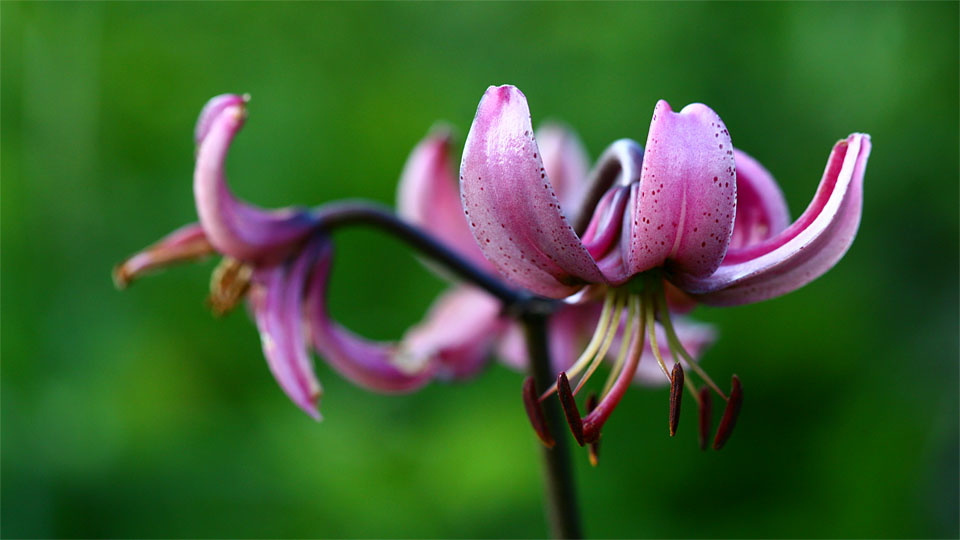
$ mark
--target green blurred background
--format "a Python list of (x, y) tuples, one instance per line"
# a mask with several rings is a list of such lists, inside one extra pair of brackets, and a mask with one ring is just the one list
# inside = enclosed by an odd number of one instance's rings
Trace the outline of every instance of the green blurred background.
[[(520, 406), (520, 376), (497, 364), (472, 383), (432, 386), (413, 396), (379, 396), (352, 387), (318, 361), (326, 392), (323, 423), (315, 424), (284, 397), (264, 366), (256, 331), (243, 311), (214, 320), (202, 305), (212, 262), (167, 272), (119, 294), (110, 283), (110, 268), (124, 257), (195, 217), (191, 191), (193, 122), (205, 100), (222, 92), (250, 92), (250, 118), (229, 159), (233, 186), (240, 195), (267, 207), (362, 197), (393, 204), (398, 174), (408, 152), (438, 119), (453, 122), (463, 139), (480, 97), (489, 84), (515, 83), (527, 94), (535, 121), (560, 117), (578, 130), (593, 157), (617, 137), (645, 138), (655, 101), (708, 103), (722, 116), (736, 144), (758, 158), (779, 178), (794, 216), (808, 204), (832, 144), (854, 130), (871, 133), (875, 145), (866, 176), (864, 216), (857, 242), (836, 269), (801, 291), (763, 304), (721, 310), (701, 308), (694, 315), (718, 324), (722, 337), (704, 360), (716, 379), (738, 372), (748, 395), (736, 434), (723, 452), (700, 453), (695, 442), (695, 407), (686, 407), (679, 437), (666, 437), (666, 389), (631, 391), (604, 431), (602, 463), (596, 470), (576, 451), (577, 480), (587, 535), (602, 537), (957, 537), (958, 527), (958, 3), (608, 4), (1, 3), (2, 55), (2, 536), (7, 537), (502, 537), (544, 536), (538, 446)], [(417, 320), (443, 285), (398, 244), (373, 231), (339, 233), (331, 307), (341, 322), (370, 337), (395, 338)]]

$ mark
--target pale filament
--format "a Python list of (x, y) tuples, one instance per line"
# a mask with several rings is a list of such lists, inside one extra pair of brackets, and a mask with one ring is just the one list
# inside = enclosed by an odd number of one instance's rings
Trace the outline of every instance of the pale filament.
[[(573, 377), (585, 368), (594, 357), (603, 342), (607, 332), (613, 310), (615, 295), (613, 291), (608, 291), (606, 294), (597, 327), (589, 343), (578, 359), (567, 371), (568, 377)], [(553, 393), (557, 391), (557, 384), (555, 381), (539, 398), (541, 401)]]
[(620, 321), (623, 311), (626, 306), (627, 298), (625, 295), (618, 295), (614, 304), (613, 315), (603, 341), (599, 350), (596, 354), (589, 368), (580, 380), (577, 386), (572, 392), (575, 396), (596, 370), (603, 361), (612, 343), (619, 328)]

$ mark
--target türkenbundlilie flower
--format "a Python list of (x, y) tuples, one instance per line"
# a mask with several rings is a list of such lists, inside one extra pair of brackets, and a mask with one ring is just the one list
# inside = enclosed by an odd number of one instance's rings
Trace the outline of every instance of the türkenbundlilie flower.
[[(597, 442), (602, 428), (640, 367), (646, 334), (663, 378), (671, 384), (669, 426), (672, 435), (676, 430), (684, 386), (701, 406), (701, 445), (705, 445), (710, 421), (710, 388), (728, 403), (712, 445), (720, 449), (733, 429), (742, 401), (741, 383), (734, 374), (730, 395), (725, 394), (696, 363), (679, 339), (670, 314), (699, 302), (711, 305), (735, 305), (761, 301), (791, 292), (823, 274), (843, 256), (856, 235), (862, 208), (862, 182), (871, 144), (868, 135), (856, 133), (835, 144), (814, 199), (801, 216), (790, 225), (786, 203), (772, 176), (752, 158), (733, 147), (729, 133), (718, 115), (704, 104), (689, 105), (676, 114), (664, 100), (656, 104), (645, 147), (629, 139), (615, 142), (601, 156), (577, 202), (566, 202), (550, 177), (547, 159), (534, 134), (525, 96), (513, 86), (490, 87), (482, 98), (464, 148), (460, 174), (462, 205), (474, 237), (486, 259), (508, 280), (535, 293), (575, 305), (603, 303), (594, 335), (580, 356), (539, 399), (557, 392), (574, 436), (580, 444)], [(599, 401), (589, 400), (583, 417), (574, 398), (596, 369), (619, 333), (619, 351)], [(524, 388), (527, 411), (538, 434), (548, 445), (553, 439), (546, 427), (532, 383)], [(707, 386), (699, 389), (683, 369), (690, 368)], [(670, 366), (661, 353), (661, 346), (681, 361)], [(576, 387), (571, 390), (570, 377), (581, 376)]]
[[(330, 319), (326, 309), (326, 295), (332, 261), (332, 246), (327, 234), (318, 227), (322, 211), (297, 208), (266, 211), (236, 199), (227, 186), (224, 168), (229, 146), (246, 119), (246, 97), (237, 95), (221, 95), (209, 101), (200, 115), (195, 134), (197, 149), (194, 188), (199, 223), (186, 225), (116, 267), (113, 278), (121, 289), (141, 275), (155, 269), (216, 254), (224, 255), (221, 263), (214, 270), (209, 301), (215, 313), (224, 314), (246, 297), (261, 335), (263, 350), (270, 369), (289, 399), (313, 417), (319, 419), (318, 402), (322, 392), (309, 353), (310, 344), (338, 372), (360, 386), (380, 392), (403, 392), (416, 390), (434, 378), (459, 378), (475, 373), (489, 355), (496, 333), (500, 303), (475, 289), (463, 288), (439, 298), (424, 323), (412, 329), (401, 343), (376, 343), (360, 338)], [(456, 307), (467, 301), (471, 309), (466, 315)], [(476, 318), (491, 322), (486, 327), (472, 324)]]
[[(473, 264), (491, 272), (497, 270), (487, 261), (472, 235), (462, 207), (451, 152), (451, 138), (448, 128), (439, 128), (418, 144), (409, 157), (403, 171), (398, 192), (398, 210), (401, 217), (432, 234)], [(519, 370), (527, 370), (528, 360), (521, 325), (498, 310), (490, 309), (491, 297), (469, 285), (459, 284), (443, 296), (447, 299), (441, 303), (448, 316), (431, 316), (431, 325), (451, 325), (453, 316), (464, 320), (464, 324), (496, 337), (498, 355), (506, 364)], [(562, 206), (569, 211), (574, 211), (572, 205), (580, 199), (587, 185), (588, 171), (588, 157), (579, 140), (568, 128), (549, 122), (537, 131), (544, 164)], [(551, 360), (555, 373), (569, 369), (601, 314), (601, 305), (595, 303), (561, 304), (550, 319), (548, 326)], [(675, 321), (678, 335), (694, 356), (712, 342), (715, 333), (708, 325), (690, 323), (682, 318)], [(639, 382), (662, 382), (659, 374), (652, 370), (644, 369), (637, 372)], [(408, 348), (415, 350), (419, 329), (414, 329), (404, 341)], [(643, 354), (653, 361), (653, 349), (647, 345)], [(615, 338), (611, 337), (602, 349), (609, 349)], [(607, 309), (613, 309), (612, 301)]]

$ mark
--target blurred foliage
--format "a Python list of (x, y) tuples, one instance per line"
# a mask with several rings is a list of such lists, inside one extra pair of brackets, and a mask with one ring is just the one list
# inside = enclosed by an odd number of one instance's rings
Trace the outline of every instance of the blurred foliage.
[[(318, 361), (326, 392), (323, 423), (315, 424), (286, 400), (264, 367), (256, 330), (242, 311), (216, 321), (202, 307), (210, 264), (176, 269), (118, 294), (109, 281), (112, 264), (195, 216), (191, 192), (193, 122), (206, 98), (227, 91), (252, 93), (249, 121), (230, 158), (232, 185), (241, 196), (268, 207), (360, 196), (392, 204), (398, 175), (407, 153), (436, 120), (446, 119), (465, 135), (480, 95), (489, 84), (515, 83), (527, 94), (535, 120), (560, 117), (577, 129), (594, 157), (616, 137), (645, 138), (654, 102), (705, 102), (721, 114), (739, 147), (756, 156), (778, 177), (795, 216), (810, 201), (832, 143), (855, 130), (874, 136), (858, 241), (837, 268), (800, 292), (761, 304), (725, 310), (699, 309), (694, 316), (719, 324), (721, 339), (704, 360), (715, 377), (725, 381), (735, 370), (745, 382), (746, 402), (734, 439), (722, 452), (700, 453), (695, 446), (695, 407), (686, 407), (678, 438), (667, 438), (665, 389), (631, 391), (606, 428), (601, 466), (592, 470), (577, 451), (577, 475), (587, 534), (599, 537), (954, 537), (958, 536), (958, 3), (611, 4), (1, 3), (2, 151), (2, 536), (7, 537), (502, 537), (545, 535), (540, 498), (539, 449), (520, 406), (520, 376), (496, 364), (473, 383), (432, 386), (414, 396), (379, 396), (353, 388)], [(356, 331), (378, 338), (396, 337), (420, 316), (443, 285), (396, 242), (368, 230), (339, 233), (332, 302), (335, 315)]]

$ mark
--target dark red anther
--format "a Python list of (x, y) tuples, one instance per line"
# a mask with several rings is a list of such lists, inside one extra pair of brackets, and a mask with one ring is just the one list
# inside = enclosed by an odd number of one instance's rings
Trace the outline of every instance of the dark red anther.
[(737, 375), (733, 375), (732, 380), (732, 387), (723, 416), (714, 439), (713, 447), (716, 451), (722, 448), (730, 436), (734, 428), (741, 408), (743, 396), (741, 384)]
[(669, 417), (669, 429), (671, 438), (675, 435), (679, 423), (684, 384), (684, 372), (679, 362), (676, 362), (673, 368), (671, 378), (670, 402)]
[(711, 396), (709, 387), (704, 386), (699, 392), (699, 443), (701, 450), (706, 450), (708, 444), (712, 421), (712, 409)]
[(551, 449), (555, 445), (555, 441), (550, 433), (546, 423), (536, 390), (533, 377), (528, 377), (524, 380), (523, 387), (523, 398), (524, 404), (528, 417), (533, 428), (544, 445)]
[(580, 446), (585, 445), (582, 420), (579, 412), (567, 377), (565, 372), (561, 372), (558, 378), (557, 390), (560, 402), (572, 432), (576, 440)]
[[(598, 465), (599, 449), (599, 440), (594, 440), (588, 444), (588, 456), (591, 465), (595, 467)], [(591, 393), (587, 398), (585, 404), (586, 409), (588, 416), (596, 407), (598, 403), (596, 394)]]

